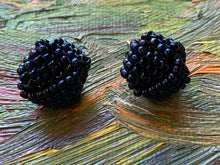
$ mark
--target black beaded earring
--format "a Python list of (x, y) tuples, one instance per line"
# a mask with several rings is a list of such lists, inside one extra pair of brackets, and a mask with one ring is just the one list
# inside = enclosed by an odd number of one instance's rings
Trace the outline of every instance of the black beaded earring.
[(23, 63), (18, 66), (17, 72), (19, 76), (20, 82), (18, 83), (18, 87), (21, 91), (20, 96), (37, 104), (47, 106), (53, 108), (60, 108), (68, 106), (73, 104), (79, 101), (81, 92), (84, 84), (88, 75), (88, 71), (90, 67), (91, 59), (85, 55), (85, 53), (78, 48), (72, 43), (70, 43), (63, 39), (58, 38), (53, 41), (49, 41), (45, 39), (36, 40), (35, 47), (31, 49), (28, 56), (24, 57)]
[(141, 39), (132, 40), (130, 43), (130, 50), (126, 52), (124, 61), (123, 62), (123, 66), (120, 71), (123, 78), (125, 78), (129, 84), (128, 85), (131, 90), (133, 90), (134, 95), (139, 96), (143, 95), (145, 97), (158, 97), (168, 95), (172, 93), (177, 92), (181, 89), (185, 89), (185, 84), (190, 82), (189, 74), (189, 70), (185, 64), (186, 58), (185, 48), (183, 46), (179, 41), (175, 41), (171, 38), (165, 38), (160, 34), (156, 34), (152, 31), (148, 31), (141, 36)]

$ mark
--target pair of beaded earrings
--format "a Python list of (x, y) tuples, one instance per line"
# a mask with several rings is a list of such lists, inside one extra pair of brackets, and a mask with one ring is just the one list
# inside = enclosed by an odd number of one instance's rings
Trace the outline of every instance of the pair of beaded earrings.
[[(59, 108), (66, 107), (80, 101), (80, 95), (87, 77), (91, 62), (90, 57), (87, 57), (85, 53), (78, 48), (72, 43), (70, 43), (63, 39), (58, 38), (53, 41), (49, 41), (45, 39), (36, 40), (35, 47), (31, 49), (28, 56), (24, 57), (23, 63), (19, 65), (17, 71), (20, 81), (17, 88), (21, 90), (20, 95), (24, 98), (29, 100), (37, 104), (53, 108)], [(123, 66), (120, 70), (121, 76), (127, 80), (129, 88), (133, 91), (134, 95), (148, 97), (158, 97), (165, 96), (185, 88), (185, 84), (190, 82), (189, 71), (185, 64), (186, 56), (185, 49), (179, 41), (174, 41), (170, 38), (164, 38), (161, 34), (156, 34), (152, 31), (148, 31), (141, 36), (141, 39), (132, 40), (130, 43), (130, 50), (125, 53), (125, 58), (123, 61)]]

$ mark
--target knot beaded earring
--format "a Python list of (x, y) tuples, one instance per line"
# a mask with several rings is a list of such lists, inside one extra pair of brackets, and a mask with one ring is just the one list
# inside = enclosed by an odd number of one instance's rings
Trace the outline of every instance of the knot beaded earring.
[(160, 34), (156, 34), (152, 31), (148, 31), (141, 36), (141, 39), (132, 40), (130, 43), (130, 50), (126, 52), (124, 61), (123, 62), (123, 66), (120, 71), (121, 72), (121, 76), (127, 80), (129, 88), (133, 91), (134, 95), (139, 96), (143, 95), (145, 97), (158, 97), (171, 94), (185, 88), (185, 84), (190, 82), (189, 74), (189, 70), (185, 64), (186, 58), (185, 48), (183, 46), (179, 41), (175, 41), (171, 38), (165, 38)]
[(21, 90), (20, 95), (24, 98), (38, 104), (54, 108), (58, 108), (65, 107), (72, 104), (76, 103), (80, 98), (80, 94), (82, 90), (84, 84), (88, 75), (88, 71), (90, 67), (91, 59), (85, 55), (85, 53), (79, 49), (72, 43), (66, 42), (68, 41), (58, 38), (53, 41), (49, 41), (45, 39), (37, 40), (35, 44), (35, 48), (32, 48), (29, 53), (29, 56), (24, 57), (23, 63), (18, 66), (17, 72), (19, 76), (20, 81), (18, 84), (18, 88)]

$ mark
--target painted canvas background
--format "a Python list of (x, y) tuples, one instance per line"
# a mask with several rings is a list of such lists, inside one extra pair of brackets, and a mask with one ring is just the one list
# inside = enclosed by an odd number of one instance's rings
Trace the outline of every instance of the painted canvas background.
[[(51, 1), (46, 0), (0, 0), (0, 147), (0, 164), (148, 164), (152, 165), (189, 164), (207, 164), (216, 165), (220, 164), (220, 32), (220, 4), (218, 0), (200, 1), (180, 0), (176, 1), (170, 0), (58, 0)], [(79, 103), (68, 108), (56, 111), (36, 105), (20, 97), (17, 88), (18, 77), (16, 71), (19, 64), (37, 39), (44, 38), (50, 40), (61, 37), (78, 45), (92, 60), (92, 65)], [(140, 37), (141, 33), (152, 30), (165, 36), (181, 41), (187, 50), (187, 65), (191, 73), (191, 83), (183, 90), (167, 98), (154, 100), (141, 97), (135, 97), (128, 88), (125, 80), (121, 77), (119, 72), (125, 52), (129, 47), (129, 41)]]

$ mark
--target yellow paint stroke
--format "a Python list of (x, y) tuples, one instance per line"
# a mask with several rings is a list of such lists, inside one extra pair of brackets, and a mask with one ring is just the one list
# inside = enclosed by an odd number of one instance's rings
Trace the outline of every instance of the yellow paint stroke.
[[(129, 165), (130, 163), (134, 163), (138, 160), (141, 160), (144, 156), (148, 155), (162, 147), (165, 143), (161, 142), (163, 143), (160, 143), (152, 148), (141, 154), (136, 157), (134, 157), (136, 158), (131, 161), (129, 161)], [(115, 164), (122, 164), (129, 158), (127, 157), (126, 157), (122, 159), (118, 162)]]
[[(81, 141), (80, 141), (73, 145), (69, 145), (64, 147), (60, 149), (54, 149), (47, 150), (48, 148), (46, 148), (39, 150), (35, 152), (33, 152), (33, 150), (27, 152), (23, 155), (18, 158), (13, 160), (12, 162), (7, 162), (9, 163), (18, 162), (22, 161), (22, 164), (26, 162), (28, 162), (38, 158), (42, 156), (44, 156), (55, 153), (56, 152), (62, 152), (64, 150), (73, 148), (84, 143), (89, 141), (93, 139), (101, 136), (118, 128), (119, 127), (119, 123), (117, 122), (113, 122), (111, 125), (106, 128), (105, 128), (90, 135), (86, 138)], [(46, 151), (42, 153), (45, 149), (46, 150), (48, 151)], [(37, 148), (33, 149), (36, 150), (36, 149)], [(32, 157), (30, 156), (33, 155)], [(39, 153), (40, 151), (41, 153)], [(38, 153), (40, 154), (37, 154)]]
[[(195, 42), (190, 45), (190, 47), (196, 46), (194, 51), (199, 52), (206, 52), (210, 49), (207, 48), (211, 47), (216, 46), (214, 45), (218, 43), (215, 41), (201, 41), (199, 42)], [(218, 52), (217, 55), (220, 55)]]
[(101, 136), (108, 133), (109, 132), (110, 132), (119, 127), (119, 123), (117, 122), (113, 122), (111, 125), (106, 128), (103, 129), (92, 134), (86, 138), (79, 142), (75, 144), (76, 146), (85, 142), (89, 141), (93, 139)]
[[(60, 150), (52, 149), (50, 150), (45, 152), (37, 155), (27, 160), (22, 162), (22, 164), (33, 160), (38, 158), (42, 156), (45, 156), (52, 153), (58, 152)], [(38, 152), (39, 152), (39, 151), (38, 150)]]

